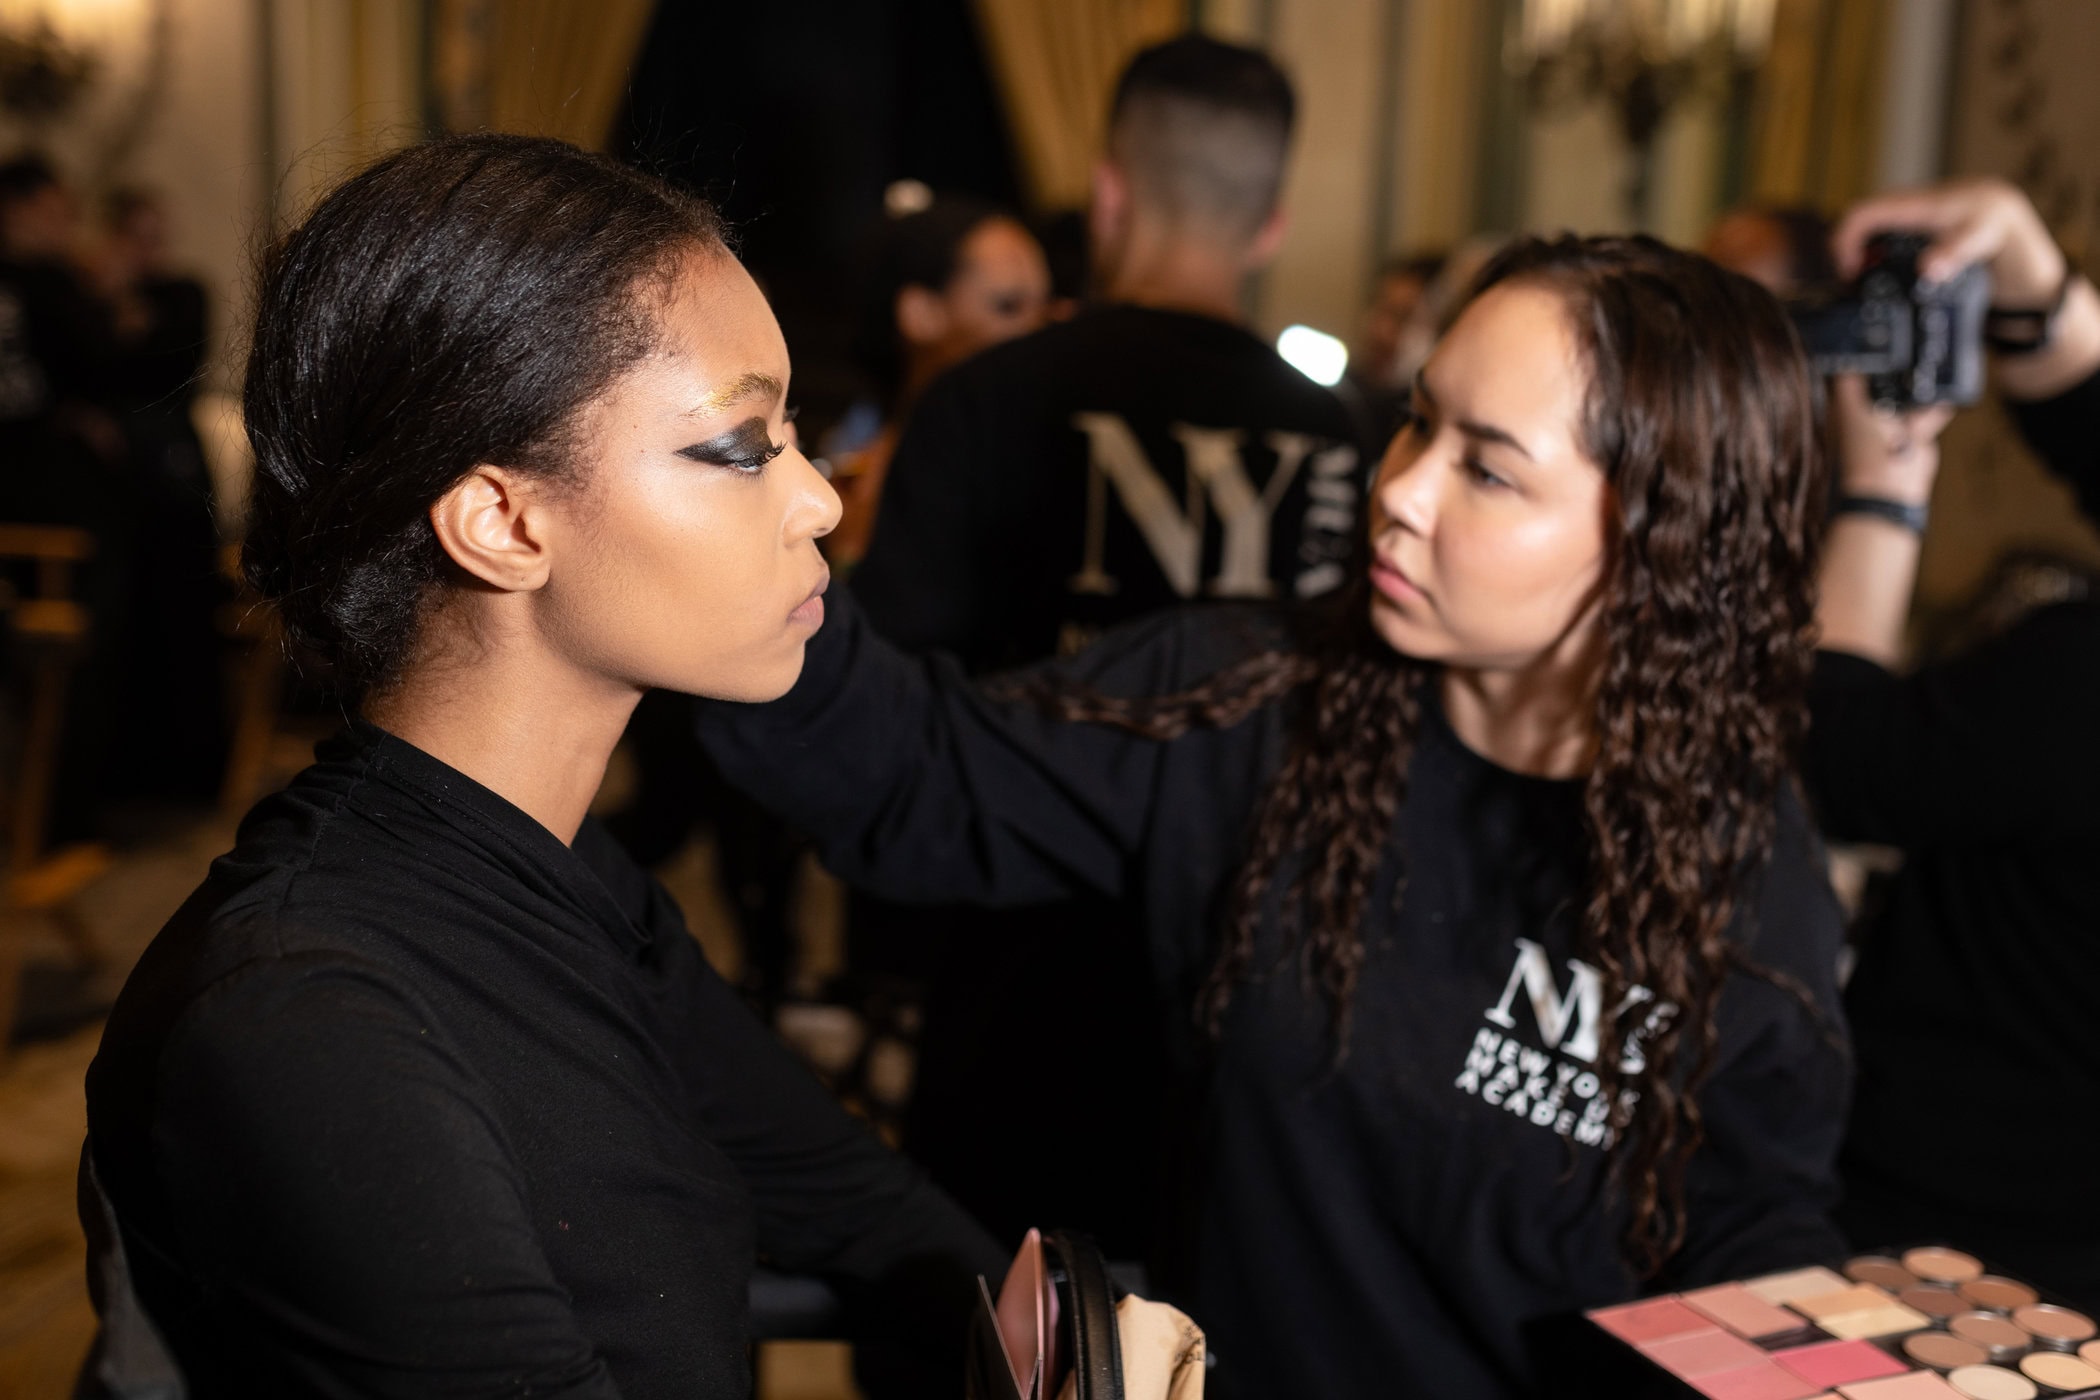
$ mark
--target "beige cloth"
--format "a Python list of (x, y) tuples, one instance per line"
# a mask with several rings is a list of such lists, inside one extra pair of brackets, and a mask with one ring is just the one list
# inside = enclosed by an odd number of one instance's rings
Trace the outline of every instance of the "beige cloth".
[[(1205, 1376), (1205, 1340), (1203, 1332), (1185, 1315), (1170, 1305), (1129, 1295), (1116, 1306), (1125, 1393), (1129, 1400), (1202, 1400)], [(1076, 1400), (1076, 1377), (1066, 1378), (1057, 1400)]]

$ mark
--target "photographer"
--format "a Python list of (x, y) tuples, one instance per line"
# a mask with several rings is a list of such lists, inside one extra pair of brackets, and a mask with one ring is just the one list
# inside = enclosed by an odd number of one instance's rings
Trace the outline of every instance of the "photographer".
[[(1905, 857), (1885, 907), (1862, 935), (1859, 967), (1846, 993), (1860, 1072), (1841, 1168), (1847, 1190), (1841, 1221), (1861, 1246), (1952, 1239), (2089, 1307), (2100, 1303), (2100, 1215), (2089, 1157), (2100, 1050), (2090, 1032), (2100, 971), (2100, 871), (2090, 857), (2100, 818), (2091, 794), (2100, 759), (2100, 605), (2087, 600), (2044, 607), (1961, 658), (1904, 675), (1895, 671), (1948, 409), (1898, 415), (1870, 407), (1857, 378), (1832, 386), (1841, 497), (1822, 569), (1821, 632), (1805, 773), (1831, 838), (1898, 846)], [(1933, 238), (1919, 268), (1934, 281), (1980, 262), (1994, 285), (1988, 334), (1997, 383), (2022, 436), (2052, 470), (2070, 480), (2088, 517), (2100, 518), (2100, 295), (2067, 262), (2032, 205), (2009, 184), (1973, 181), (1875, 199), (1851, 211), (1834, 238), (1840, 265), (1855, 271), (1866, 239), (1885, 229), (1925, 229)]]

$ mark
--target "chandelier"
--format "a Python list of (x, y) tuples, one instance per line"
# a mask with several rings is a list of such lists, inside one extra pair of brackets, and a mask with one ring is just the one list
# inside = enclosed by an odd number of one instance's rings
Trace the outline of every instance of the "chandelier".
[(1524, 83), (1527, 99), (1535, 112), (1561, 113), (1601, 101), (1610, 107), (1635, 160), (1626, 195), (1629, 214), (1637, 222), (1646, 208), (1656, 137), (1666, 117), (1681, 102), (1696, 95), (1725, 97), (1737, 92), (1762, 63), (1770, 41), (1776, 0), (1526, 0), (1505, 37), (1505, 63)]
[(128, 157), (144, 135), (166, 81), (172, 0), (0, 0), (0, 150), (10, 146), (58, 147), (65, 164), (86, 171), (91, 184), (106, 180)]

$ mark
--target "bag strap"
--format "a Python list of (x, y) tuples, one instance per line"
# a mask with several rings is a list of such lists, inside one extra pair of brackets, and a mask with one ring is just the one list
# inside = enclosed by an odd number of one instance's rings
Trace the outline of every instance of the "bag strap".
[(1076, 1232), (1054, 1231), (1044, 1241), (1062, 1265), (1060, 1285), (1073, 1339), (1071, 1366), (1077, 1400), (1126, 1400), (1114, 1289), (1101, 1251), (1090, 1237)]

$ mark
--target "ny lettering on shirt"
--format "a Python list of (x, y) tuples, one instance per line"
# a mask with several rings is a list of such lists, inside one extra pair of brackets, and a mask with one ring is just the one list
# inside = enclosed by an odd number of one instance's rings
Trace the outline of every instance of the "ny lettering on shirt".
[[(1259, 485), (1249, 471), (1246, 430), (1173, 424), (1169, 430), (1182, 449), (1185, 468), (1180, 501), (1125, 419), (1113, 413), (1081, 412), (1071, 422), (1087, 438), (1089, 466), (1086, 523), (1080, 570), (1067, 582), (1074, 593), (1109, 596), (1119, 590), (1105, 557), (1111, 491), (1178, 597), (1262, 598), (1276, 595), (1278, 582), (1272, 575), (1271, 532), (1275, 512), (1302, 470), (1308, 477), (1297, 569), (1289, 582), (1294, 595), (1309, 599), (1340, 584), (1358, 513), (1355, 446), (1328, 443), (1305, 433), (1270, 431), (1261, 438), (1276, 463)], [(1211, 575), (1205, 579), (1207, 524), (1214, 513), (1223, 539)]]

